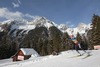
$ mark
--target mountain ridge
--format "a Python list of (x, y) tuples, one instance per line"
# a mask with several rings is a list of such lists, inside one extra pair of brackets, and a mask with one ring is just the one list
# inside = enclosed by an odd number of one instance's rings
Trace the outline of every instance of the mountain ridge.
[[(38, 17), (40, 16), (37, 17), (33, 20), (32, 21), (20, 20), (8, 20), (1, 23), (0, 26), (1, 26), (5, 24), (9, 24), (13, 23), (13, 26), (11, 27), (12, 31), (14, 29), (20, 29), (29, 30), (33, 29), (37, 26), (40, 26), (38, 27), (42, 26), (46, 27), (48, 29), (52, 26), (53, 26), (57, 27), (60, 31), (65, 32), (69, 32), (67, 33), (71, 34), (72, 30), (75, 35), (76, 35), (78, 31), (80, 34), (84, 34), (86, 30), (92, 29), (91, 28), (90, 24), (87, 25), (83, 23), (80, 23), (77, 27), (73, 28), (71, 28), (64, 24), (60, 24), (60, 25), (57, 24), (52, 21), (49, 20), (44, 17)], [(3, 31), (1, 27), (0, 28), (0, 30)]]

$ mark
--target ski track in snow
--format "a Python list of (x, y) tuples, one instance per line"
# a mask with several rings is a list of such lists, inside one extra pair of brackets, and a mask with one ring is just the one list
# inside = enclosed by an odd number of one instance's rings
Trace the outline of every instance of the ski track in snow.
[[(30, 59), (24, 61), (12, 62), (12, 59), (8, 59), (0, 60), (0, 67), (100, 67), (100, 50), (90, 50), (86, 51), (91, 53), (89, 54), (93, 55), (87, 58), (83, 59), (81, 59), (87, 56), (86, 52), (83, 56), (75, 57), (72, 56), (76, 56), (79, 54), (74, 50), (68, 50), (70, 51), (65, 51), (60, 53), (60, 54), (55, 56), (51, 55), (47, 56), (43, 56), (34, 58), (30, 58)], [(85, 52), (81, 51), (79, 52), (83, 53)], [(71, 58), (72, 57), (74, 58)]]

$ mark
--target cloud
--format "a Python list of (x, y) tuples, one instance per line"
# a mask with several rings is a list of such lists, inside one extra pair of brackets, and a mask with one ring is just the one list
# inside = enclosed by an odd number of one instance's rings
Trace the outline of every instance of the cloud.
[(24, 14), (18, 11), (14, 12), (10, 11), (6, 8), (0, 8), (0, 18), (10, 19), (21, 20), (27, 20), (28, 18), (33, 19), (36, 17), (34, 16), (33, 16), (27, 13), (28, 14)]
[(75, 24), (71, 24), (73, 23), (70, 21), (66, 21), (66, 25), (69, 27), (75, 27)]
[(19, 4), (17, 3), (12, 2), (12, 4), (14, 8), (19, 7)]
[(71, 21), (67, 21), (66, 23), (67, 25), (71, 23)]
[(19, 7), (21, 3), (20, 0), (17, 0), (15, 4), (15, 2), (12, 2), (13, 7), (15, 8)]
[(7, 9), (8, 8), (0, 8), (0, 17), (8, 19), (20, 19), (24, 16), (23, 15), (21, 12), (15, 11), (17, 12), (12, 12)]
[(34, 19), (36, 17), (29, 14), (25, 14), (25, 17), (28, 17)]
[(20, 0), (18, 0), (18, 3), (21, 4)]
[(74, 26), (76, 25), (73, 24), (69, 25), (69, 27), (76, 27)]

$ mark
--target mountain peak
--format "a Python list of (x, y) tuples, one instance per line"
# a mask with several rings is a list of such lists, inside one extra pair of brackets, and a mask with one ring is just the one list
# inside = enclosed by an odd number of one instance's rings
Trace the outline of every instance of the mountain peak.
[(86, 33), (85, 32), (85, 30), (90, 29), (90, 24), (87, 25), (84, 23), (77, 24), (79, 25), (75, 28), (68, 28), (68, 26), (64, 24), (59, 24), (61, 25), (56, 24), (53, 22), (44, 17), (38, 16), (37, 16), (33, 18), (35, 19), (31, 21), (23, 20), (8, 20), (1, 23), (3, 24), (7, 24), (5, 23), (10, 24), (12, 23), (11, 30), (16, 29), (20, 29), (29, 30), (33, 29), (38, 26), (39, 27), (41, 27), (42, 26), (47, 28), (48, 29), (52, 26), (54, 26), (61, 30), (63, 32), (68, 32), (70, 35), (73, 30), (73, 34), (75, 34), (76, 35), (78, 31), (80, 34)]

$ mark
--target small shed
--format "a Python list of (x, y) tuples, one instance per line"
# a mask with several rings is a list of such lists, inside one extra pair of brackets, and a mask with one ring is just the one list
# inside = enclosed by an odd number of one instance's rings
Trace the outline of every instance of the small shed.
[(20, 61), (28, 59), (31, 57), (36, 57), (40, 55), (32, 48), (20, 48), (22, 49), (18, 50), (16, 54), (12, 56), (13, 61)]
[(94, 48), (95, 50), (99, 50), (100, 49), (100, 45), (95, 45)]

